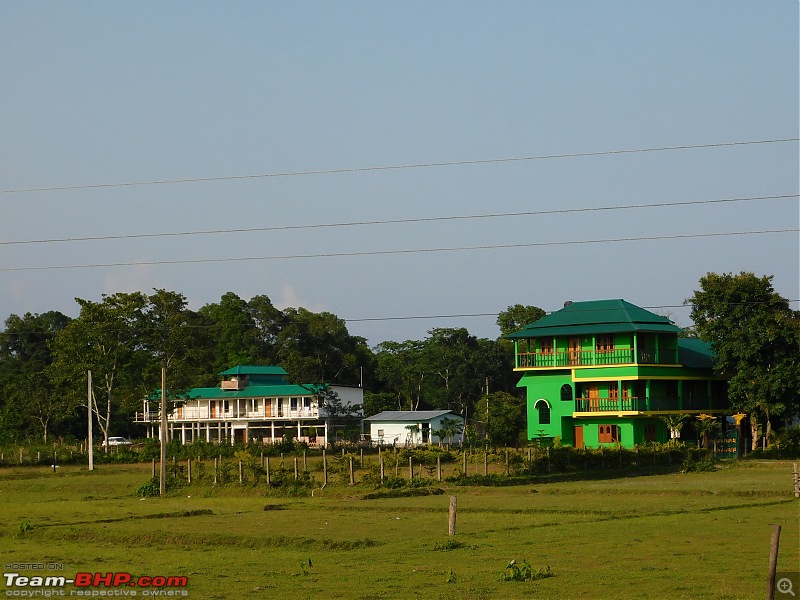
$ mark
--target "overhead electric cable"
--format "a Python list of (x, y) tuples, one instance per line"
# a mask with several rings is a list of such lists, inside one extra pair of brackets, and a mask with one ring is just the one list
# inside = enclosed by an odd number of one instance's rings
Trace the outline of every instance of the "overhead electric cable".
[(308, 254), (219, 258), (124, 262), (114, 263), (99, 263), (68, 265), (55, 265), (32, 267), (1, 267), (0, 272), (9, 272), (76, 269), (189, 264), (203, 264), (301, 259), (391, 255), (467, 251), (476, 250), (503, 249), (554, 246), (664, 240), (774, 234), (799, 232), (798, 228), (786, 229), (670, 235), (666, 236), (648, 236), (604, 239), (522, 243), (514, 244), (487, 245), (414, 249), (405, 249)]
[(171, 232), (56, 238), (0, 241), (0, 245), (14, 245), (118, 240), (170, 237), (242, 233), (255, 233), (294, 230), (416, 223), (532, 216), (639, 209), (716, 204), (797, 198), (798, 194), (742, 197), (719, 199), (664, 202), (659, 203), (558, 209), (497, 213), (394, 219), (277, 226)]
[(574, 158), (685, 150), (729, 147), (794, 142), (800, 141), (797, 137), (728, 142), (654, 147), (542, 155), (421, 163), (315, 170), (279, 172), (256, 174), (187, 178), (108, 183), (70, 185), (0, 190), (0, 194), (12, 194), (128, 187), (244, 180), (268, 178), (339, 174), (458, 166)]

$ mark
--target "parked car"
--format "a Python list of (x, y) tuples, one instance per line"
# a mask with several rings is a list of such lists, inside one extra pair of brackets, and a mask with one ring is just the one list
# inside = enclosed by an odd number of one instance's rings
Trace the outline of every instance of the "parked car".
[[(123, 437), (109, 437), (107, 441), (107, 445), (110, 447), (115, 446), (124, 446), (133, 444), (130, 441)], [(106, 445), (106, 441), (102, 445)]]

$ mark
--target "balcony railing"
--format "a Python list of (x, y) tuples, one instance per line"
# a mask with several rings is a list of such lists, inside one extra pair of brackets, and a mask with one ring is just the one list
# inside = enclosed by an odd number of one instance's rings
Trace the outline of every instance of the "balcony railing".
[(638, 354), (634, 349), (616, 349), (605, 352), (576, 350), (545, 353), (541, 352), (517, 353), (517, 368), (589, 366), (606, 365), (639, 364), (677, 364), (677, 351), (673, 349), (651, 350), (639, 350)]
[(600, 398), (579, 398), (575, 400), (575, 412), (591, 413), (618, 412), (651, 412), (684, 411), (723, 410), (727, 408), (726, 399), (716, 397), (708, 398), (686, 397), (682, 398), (676, 397), (628, 397), (623, 399)]
[[(226, 411), (216, 409), (212, 415), (208, 407), (195, 408), (191, 407), (184, 407), (179, 411), (173, 411), (167, 416), (168, 421), (206, 421), (215, 422), (242, 419), (270, 419), (319, 418), (319, 412), (317, 408), (290, 409), (266, 410), (262, 409), (256, 410), (237, 410), (233, 408)], [(134, 422), (151, 422), (160, 420), (160, 413), (156, 411), (135, 413)]]

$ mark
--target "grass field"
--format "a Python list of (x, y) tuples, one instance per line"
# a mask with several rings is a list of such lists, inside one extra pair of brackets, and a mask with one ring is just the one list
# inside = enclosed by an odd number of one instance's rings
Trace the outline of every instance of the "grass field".
[[(4, 563), (62, 563), (63, 571), (18, 571), (23, 575), (74, 575), (78, 572), (130, 572), (137, 576), (186, 576), (188, 597), (197, 599), (250, 598), (567, 598), (601, 599), (648, 598), (747, 599), (764, 597), (772, 524), (783, 525), (778, 570), (798, 570), (800, 564), (799, 505), (791, 493), (791, 462), (724, 463), (717, 472), (662, 475), (502, 487), (462, 487), (436, 483), (443, 495), (365, 500), (369, 487), (331, 484), (308, 498), (266, 497), (261, 489), (231, 483), (223, 487), (189, 485), (166, 498), (139, 498), (135, 490), (150, 478), (150, 465), (101, 465), (93, 474), (79, 467), (65, 467), (56, 474), (45, 468), (7, 468), (0, 470), (0, 546)], [(502, 581), (507, 562), (525, 559), (536, 569), (548, 565), (553, 576), (532, 581)], [(458, 497), (457, 536), (447, 536), (449, 497)]]

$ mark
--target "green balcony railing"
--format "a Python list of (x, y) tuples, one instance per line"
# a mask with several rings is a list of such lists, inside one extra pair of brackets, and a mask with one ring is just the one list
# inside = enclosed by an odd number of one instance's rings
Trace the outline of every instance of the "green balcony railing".
[(686, 411), (723, 410), (727, 408), (727, 403), (724, 397), (664, 397), (654, 396), (656, 397), (629, 397), (620, 399), (604, 398), (579, 398), (575, 400), (575, 412), (649, 412)]
[(639, 350), (638, 353), (631, 349), (622, 348), (605, 352), (576, 350), (545, 353), (541, 352), (522, 352), (517, 354), (517, 368), (595, 366), (602, 365), (643, 364), (677, 364), (677, 351), (673, 349), (669, 350)]

